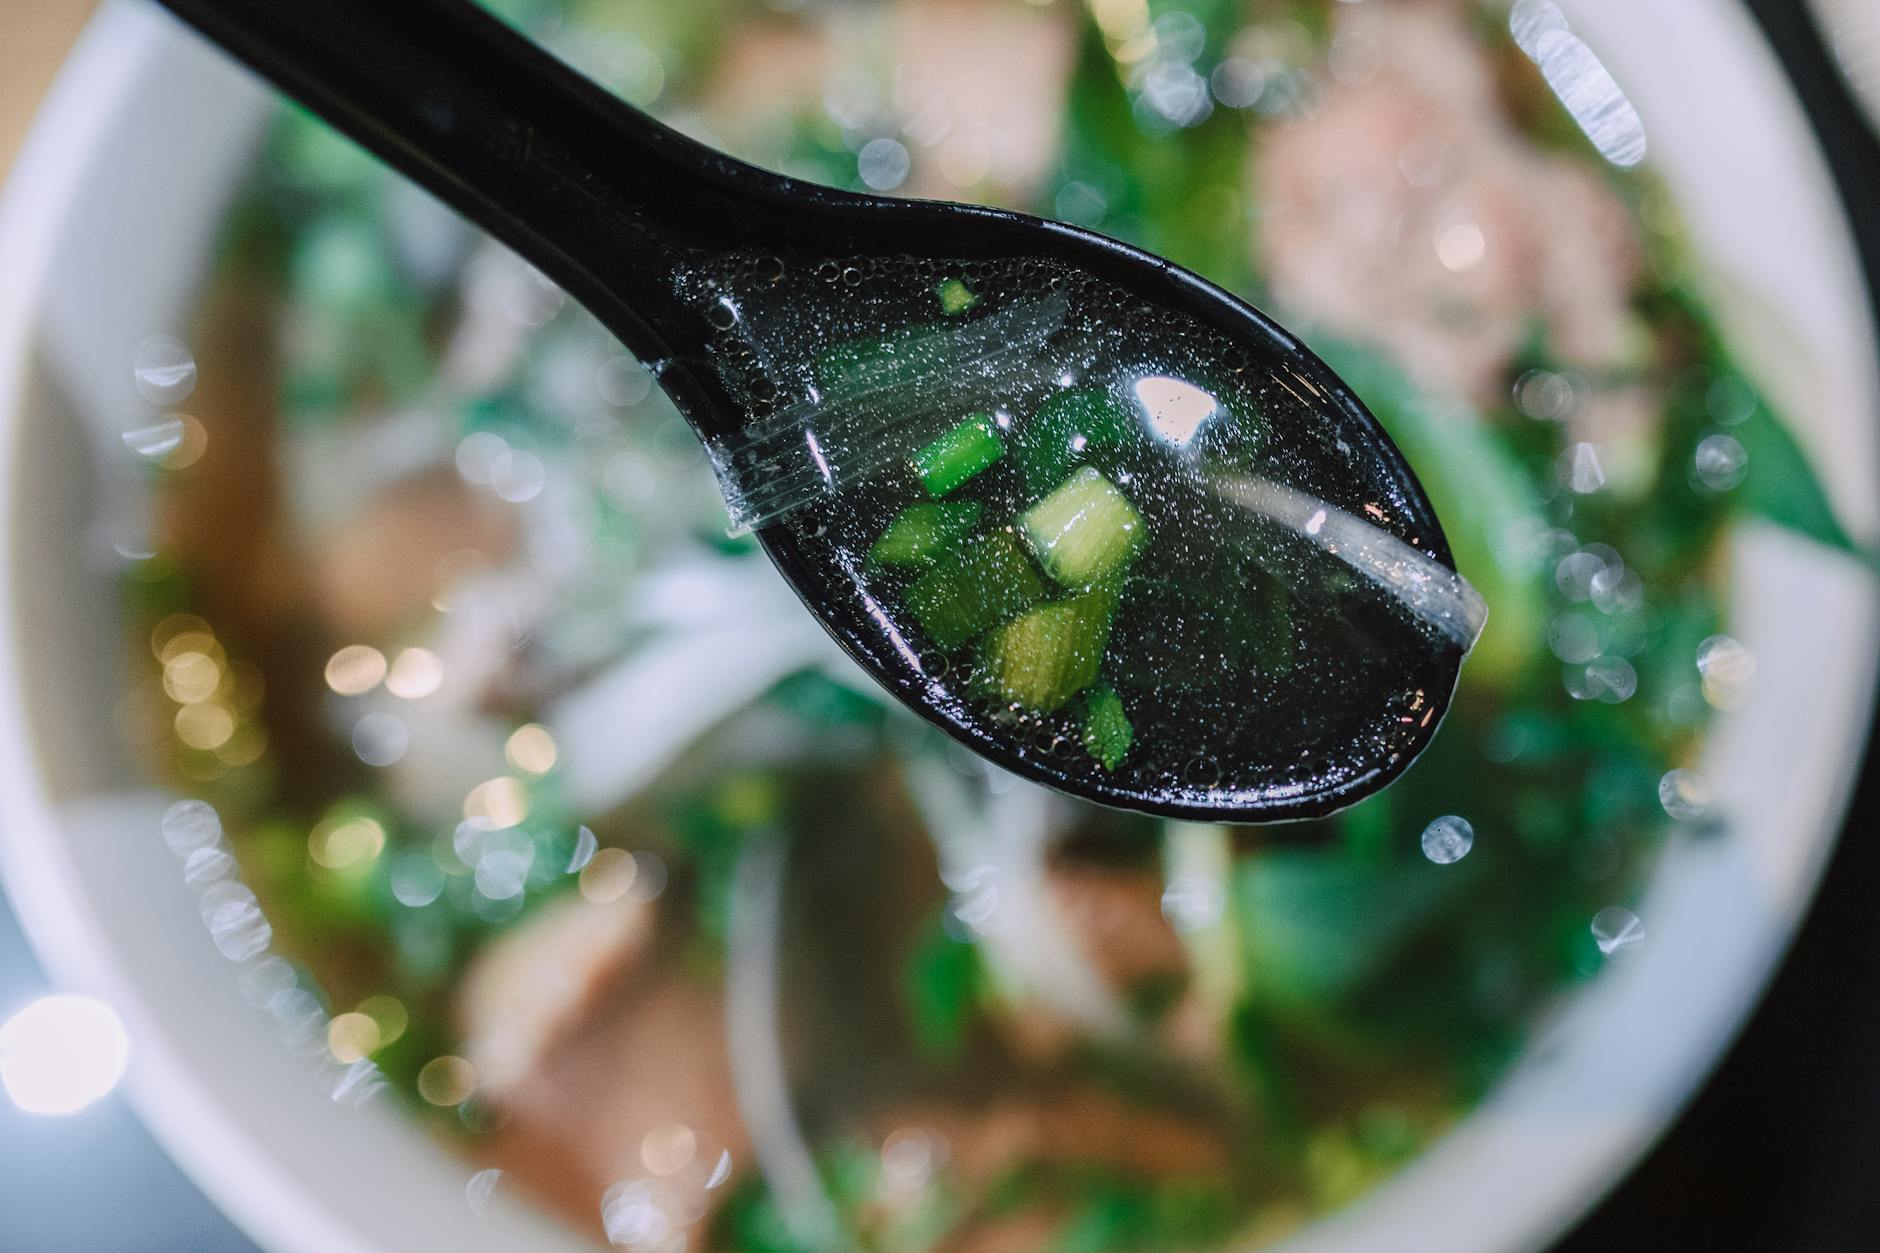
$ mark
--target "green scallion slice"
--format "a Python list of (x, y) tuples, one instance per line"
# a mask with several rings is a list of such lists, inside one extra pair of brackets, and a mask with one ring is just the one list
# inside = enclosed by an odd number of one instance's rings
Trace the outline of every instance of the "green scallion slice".
[(1057, 582), (1066, 587), (1087, 587), (1123, 570), (1147, 537), (1145, 520), (1119, 488), (1095, 469), (1084, 468), (1019, 517), (1019, 529), (1039, 561)]
[(914, 465), (928, 493), (936, 497), (947, 494), (997, 461), (1004, 451), (991, 416), (975, 413), (920, 450), (914, 455)]
[(985, 657), (992, 687), (998, 698), (1039, 712), (1055, 711), (1098, 677), (1107, 645), (1117, 596), (1109, 588), (1099, 588), (1068, 599), (1032, 609), (1000, 628), (990, 639)]
[(1133, 728), (1125, 711), (1120, 697), (1108, 683), (1098, 682), (1086, 690), (1085, 701), (1083, 742), (1093, 758), (1107, 770), (1114, 770), (1127, 754), (1133, 741)]
[(959, 647), (1011, 618), (1043, 598), (1047, 589), (1020, 548), (1007, 534), (997, 533), (969, 540), (954, 549), (958, 559), (941, 561), (909, 586), (903, 598), (909, 610), (936, 646), (944, 650)]
[(946, 547), (971, 532), (983, 510), (979, 503), (968, 501), (918, 503), (904, 508), (869, 550), (870, 561), (882, 565), (923, 565)]
[(943, 313), (949, 316), (954, 316), (964, 313), (978, 303), (980, 297), (957, 278), (948, 278), (937, 284), (936, 293)]

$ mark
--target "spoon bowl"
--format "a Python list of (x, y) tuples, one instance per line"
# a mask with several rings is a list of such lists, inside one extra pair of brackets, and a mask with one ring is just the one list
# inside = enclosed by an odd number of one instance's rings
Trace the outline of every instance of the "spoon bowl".
[(465, 0), (163, 0), (163, 4), (516, 251), (583, 304), (652, 370), (710, 451), (735, 527), (748, 530), (843, 647), (904, 704), (983, 756), (1024, 777), (1101, 803), (1176, 817), (1245, 823), (1317, 816), (1359, 799), (1396, 778), (1433, 736), (1486, 610), (1456, 572), (1439, 523), (1408, 465), (1353, 393), (1294, 337), (1248, 304), (1165, 260), (1077, 227), (1001, 210), (853, 194), (792, 180), (733, 160), (635, 111)]

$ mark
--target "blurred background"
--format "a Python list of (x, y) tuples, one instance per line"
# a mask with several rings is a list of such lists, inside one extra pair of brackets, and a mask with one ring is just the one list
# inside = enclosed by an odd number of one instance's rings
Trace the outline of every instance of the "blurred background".
[[(113, 1094), (74, 1118), (51, 1119), (28, 1113), (10, 1101), (0, 1102), (0, 1173), (9, 1179), (8, 1200), (0, 1217), (0, 1246), (25, 1250), (115, 1250), (141, 1247), (237, 1250), (254, 1248), (183, 1176), (144, 1131), (121, 1094)], [(4, 35), (6, 73), (0, 76), (0, 170), (9, 169), (44, 93), (93, 7), (91, 0), (0, 0), (0, 30)], [(8, 1014), (54, 991), (34, 959), (10, 911), (0, 908), (0, 1004)]]
[[(1506, 345), (1481, 355), (1475, 332), (1431, 319), (1423, 337), (1393, 333), (1383, 296), (1350, 296), (1367, 274), (1337, 269), (1343, 245), (1278, 216), (1272, 232), (1287, 248), (1250, 257), (1238, 238), (1222, 240), (1196, 224), (1231, 214), (1243, 194), (1252, 202), (1269, 193), (1249, 175), (1220, 172), (1247, 141), (1220, 120), (1244, 116), (1272, 126), (1261, 171), (1336, 206), (1348, 190), (1338, 168), (1316, 168), (1310, 143), (1287, 145), (1288, 125), (1352, 128), (1316, 135), (1315, 144), (1364, 148), (1374, 125), (1359, 99), (1344, 114), (1301, 105), (1279, 64), (1329, 65), (1327, 80), (1353, 89), (1374, 85), (1380, 49), (1372, 35), (1340, 43), (1327, 3), (1278, 6), (1286, 11), (1268, 25), (1219, 19), (1226, 6), (1141, 6), (1163, 48), (1194, 42), (1197, 52), (1163, 59), (1161, 73), (1128, 75), (1128, 4), (1096, 4), (1075, 38), (1061, 38), (1011, 5), (997, 10), (1014, 63), (994, 73), (1009, 90), (1057, 99), (1023, 81), (1040, 66), (1074, 85), (1064, 135), (1055, 123), (1009, 144), (951, 145), (914, 110), (890, 125), (873, 116), (868, 83), (824, 91), (829, 62), (891, 63), (897, 55), (864, 23), (819, 44), (805, 29), (798, 4), (723, 6), (755, 33), (716, 60), (699, 50), (713, 37), (665, 28), (665, 62), (621, 36), (588, 68), (755, 158), (852, 186), (1008, 201), (1089, 222), (1176, 254), (1219, 279), (1289, 303), (1337, 343), (1346, 336), (1368, 346), (1350, 359), (1331, 358), (1353, 380), (1375, 374), (1377, 394), (1366, 394), (1381, 414), (1393, 388), (1462, 398), (1505, 425), (1521, 490), (1535, 490), (1537, 514), (1585, 546), (1546, 554), (1542, 583), (1561, 578), (1554, 561), (1586, 555), (1618, 586), (1627, 570), (1602, 554), (1649, 549), (1649, 533), (1663, 552), (1636, 558), (1647, 596), (1678, 587), (1685, 597), (1653, 605), (1650, 637), (1583, 654), (1562, 623), (1625, 618), (1593, 594), (1537, 602), (1529, 632), (1482, 660), (1478, 704), (1463, 701), (1463, 724), (1474, 737), (1402, 793), (1412, 798), (1393, 811), (1367, 805), (1337, 826), (1335, 838), (1364, 869), (1327, 878), (1320, 864), (1227, 848), (1219, 840), (1158, 831), (1151, 837), (1094, 818), (1054, 815), (1049, 886), (1042, 890), (1077, 919), (1071, 929), (1099, 957), (1100, 974), (1157, 1027), (1152, 1047), (1133, 1059), (1146, 1069), (1128, 1081), (1168, 1091), (1224, 1067), (1230, 1094), (1247, 1084), (1268, 1120), (1290, 1091), (1319, 1085), (1350, 1096), (1301, 1102), (1280, 1164), (1260, 1163), (1289, 1182), (1261, 1198), (1253, 1219), (1262, 1241), (1291, 1233), (1311, 1215), (1341, 1212), (1391, 1177), (1457, 1124), (1514, 1064), (1530, 1027), (1566, 990), (1600, 986), (1596, 976), (1634, 944), (1650, 870), (1708, 826), (1710, 785), (1696, 771), (1712, 716), (1730, 714), (1741, 653), (1704, 651), (1736, 626), (1721, 607), (1726, 580), (1718, 573), (1725, 539), (1740, 521), (1773, 523), (1816, 546), (1857, 548), (1833, 520), (1834, 484), (1815, 486), (1805, 453), (1773, 507), (1739, 506), (1735, 495), (1745, 445), (1754, 450), (1758, 472), (1783, 454), (1718, 414), (1763, 363), (1745, 350), (1746, 365), (1709, 339), (1708, 315), (1680, 305), (1683, 229), (1655, 186), (1627, 181), (1629, 166), (1562, 127), (1522, 52), (1499, 20), (1481, 38), (1510, 82), (1510, 124), (1532, 143), (1508, 161), (1533, 162), (1469, 203), (1470, 217), (1432, 219), (1435, 248), (1410, 291), (1392, 293), (1398, 311), (1454, 301), (1458, 289), (1470, 311), (1549, 324), (1554, 342)], [(323, 1065), (374, 1060), (415, 1118), (465, 1154), (469, 1205), (480, 1214), (493, 1188), (560, 1215), (578, 1229), (593, 1199), (556, 1191), (557, 1153), (567, 1152), (570, 1174), (604, 1179), (625, 1153), (651, 1177), (690, 1179), (691, 1163), (717, 1160), (705, 1147), (714, 1113), (633, 1122), (626, 1129), (597, 1127), (577, 1148), (543, 1146), (592, 1092), (644, 1091), (646, 1077), (606, 1072), (609, 1049), (666, 1057), (627, 1029), (559, 1021), (576, 1012), (517, 997), (517, 972), (563, 969), (570, 960), (560, 945), (606, 948), (627, 971), (583, 973), (622, 996), (644, 997), (668, 1022), (690, 1022), (686, 987), (678, 980), (632, 983), (632, 961), (651, 961), (715, 988), (729, 925), (711, 902), (736, 890), (737, 872), (716, 848), (749, 853), (748, 828), (793, 822), (841, 849), (872, 831), (944, 827), (930, 812), (934, 792), (898, 798), (892, 770), (848, 782), (863, 817), (794, 812), (799, 765), (774, 768), (774, 753), (757, 734), (702, 740), (700, 777), (662, 775), (649, 800), (570, 802), (556, 787), (581, 792), (580, 742), (533, 711), (610, 659), (579, 630), (588, 623), (563, 606), (579, 583), (566, 569), (552, 574), (555, 612), (542, 614), (543, 635), (574, 662), (492, 678), (474, 714), (491, 744), (461, 747), (463, 755), (492, 752), (503, 786), (477, 791), (464, 816), (519, 830), (530, 806), (537, 822), (565, 817), (562, 828), (530, 831), (530, 848), (487, 840), (467, 853), (461, 841), (436, 856), (465, 885), (475, 883), (449, 924), (448, 958), (432, 936), (413, 936), (402, 911), (439, 910), (452, 899), (429, 864), (393, 858), (401, 847), (423, 848), (402, 827), (421, 806), (413, 761), (381, 788), (426, 722), (406, 710), (434, 689), (436, 657), (475, 657), (476, 641), (410, 633), (409, 607), (394, 604), (410, 570), (373, 548), (372, 535), (414, 526), (419, 547), (436, 540), (441, 565), (470, 533), (479, 547), (539, 557), (560, 456), (559, 434), (532, 427), (528, 412), (553, 410), (569, 377), (598, 381), (604, 407), (584, 393), (572, 406), (640, 421), (652, 442), (607, 448), (615, 473), (587, 486), (608, 514), (584, 550), (603, 569), (623, 551), (701, 555), (701, 569), (716, 569), (745, 555), (718, 550), (710, 495), (683, 497), (684, 534), (650, 534), (634, 509), (648, 510), (646, 476), (697, 469), (661, 441), (656, 393), (648, 401), (645, 374), (596, 346), (555, 295), (462, 240), (427, 259), (422, 247), (397, 253), (403, 221), (417, 233), (449, 233), (295, 114), (275, 118), (265, 140), (269, 156), (249, 178), (217, 253), (222, 277), (211, 298), (237, 314), (288, 310), (269, 387), (277, 390), (186, 396), (200, 423), (154, 434), (154, 484), (169, 509), (173, 564), (188, 564), (192, 541), (240, 524), (228, 483), (187, 475), (199, 440), (245, 438), (225, 415), (276, 407), (288, 420), (287, 448), (250, 452), (306, 472), (310, 497), (343, 498), (333, 473), (391, 446), (370, 440), (375, 425), (403, 404), (397, 352), (383, 349), (407, 333), (423, 344), (419, 375), (449, 371), (449, 348), (439, 349), (438, 328), (458, 305), (501, 313), (481, 329), (483, 351), (512, 360), (505, 376), (458, 379), (464, 426), (451, 430), (440, 480), (417, 479), (422, 492), (359, 506), (354, 518), (282, 508), (317, 536), (320, 527), (351, 538), (315, 555), (326, 562), (313, 590), (243, 584), (212, 556), (197, 580), (134, 574), (132, 628), (158, 657), (142, 655), (160, 732), (128, 731), (168, 790), (212, 800), (229, 828), (229, 845), (257, 886), (302, 982), (273, 996), (316, 987)], [(942, 863), (925, 869), (924, 887), (907, 887), (910, 914), (932, 913), (930, 930), (912, 938), (884, 930), (915, 954), (894, 977), (907, 979), (914, 1004), (908, 1088), (899, 1073), (871, 1080), (886, 1095), (857, 1120), (875, 1140), (859, 1160), (832, 1137), (821, 1170), (844, 1221), (868, 1226), (876, 1248), (1099, 1250), (1163, 1246), (1146, 1233), (1181, 1230), (1207, 1248), (1222, 1219), (1216, 1195), (1189, 1187), (1264, 1132), (1193, 1133), (1190, 1112), (1136, 1123), (1092, 1097), (1087, 1122), (1031, 1141), (951, 1106), (961, 1052), (984, 1067), (1034, 1068), (1081, 1095), (1094, 1072), (1114, 1080), (1063, 1006), (974, 982), (986, 976), (964, 953), (976, 952), (994, 932), (974, 929), (986, 880), (973, 880), (974, 866)], [(1641, 1236), (1677, 1224), (1681, 1238), (1710, 1247), (1843, 1249), (1880, 1233), (1880, 1209), (1867, 1185), (1880, 1156), (1862, 1130), (1880, 1116), (1880, 1093), (1866, 1047), (1880, 1029), (1880, 938), (1865, 890), (1880, 870), (1871, 840), (1841, 840), (1792, 954), (1771, 992), (1695, 1102), (1611, 1197), (1558, 1246), (1577, 1251), (1637, 1247)], [(0, 1249), (253, 1248), (144, 1133), (119, 1090), (69, 1117), (38, 1116), (0, 1099)], [(1482, 829), (1510, 832), (1520, 852), (1480, 851), (1462, 867), (1476, 878), (1428, 895), (1432, 917), (1503, 891), (1518, 907), (1549, 916), (1531, 930), (1512, 920), (1470, 929), (1420, 916), (1366, 941), (1394, 954), (1382, 972), (1326, 977), (1356, 958), (1310, 916), (1241, 943), (1286, 995), (1263, 1001), (1236, 982), (1234, 960), (1193, 940), (1211, 934), (1222, 908), (1196, 869), (1244, 857), (1261, 870), (1228, 870), (1252, 897), (1281, 914), (1287, 892), (1325, 902), (1417, 898), (1436, 870), (1417, 852), (1417, 834), (1454, 783), (1439, 772), (1498, 769), (1526, 755), (1558, 792), (1527, 782), (1480, 800)], [(1753, 0), (1746, 6), (1784, 63), (1831, 168), (1860, 251), (1869, 301), (1880, 277), (1880, 148), (1849, 82), (1872, 82), (1871, 17), (1859, 3), (1803, 5)], [(1134, 1159), (1119, 1148), (1094, 1175), (1045, 1188), (1050, 1203), (1011, 1201), (1019, 1218), (1005, 1221), (991, 1199), (948, 1219), (895, 1199), (900, 1169), (927, 1181), (947, 1178), (944, 1157), (1010, 1156), (1049, 1176), (1057, 1168), (1052, 1134), (1154, 1140)], [(1606, 265), (1612, 233), (1637, 231), (1650, 255), (1614, 268), (1627, 276), (1612, 293), (1542, 289), (1540, 296), (1480, 264), (1524, 210), (1497, 197), (1550, 177), (1563, 204), (1559, 235), (1577, 238), (1590, 221), (1581, 262)], [(0, 168), (9, 165), (37, 105), (92, 6), (67, 0), (0, 0), (0, 46), (9, 72), (0, 83)], [(314, 604), (326, 635), (278, 646), (265, 690), (291, 706), (283, 715), (228, 700), (228, 728), (171, 714), (211, 706), (181, 697), (194, 657), (216, 671), (207, 682), (220, 701), (238, 673), (237, 643), (264, 639), (285, 606)], [(939, 749), (901, 740), (840, 683), (788, 685), (751, 705), (758, 728), (786, 717), (900, 763)], [(1600, 381), (1676, 357), (1680, 369), (1709, 370), (1685, 430), (1676, 383), (1645, 402), (1669, 415), (1631, 459), (1608, 457), (1593, 489), (1576, 485), (1574, 448), (1605, 447), (1615, 413), (1639, 402), (1632, 385)], [(498, 1100), (490, 1076), (503, 1069), (501, 1050), (476, 1053), (480, 1011), (502, 1020), (542, 1018), (590, 1046), (523, 1076)], [(791, 1250), (803, 1241), (784, 1204), (746, 1190), (723, 1203), (714, 1247)], [(54, 991), (10, 915), (0, 914), (0, 1019)], [(646, 1216), (665, 1204), (652, 1193), (608, 1190), (597, 1221), (584, 1220), (601, 1237), (635, 1249), (670, 1248), (647, 1234)], [(635, 922), (584, 925), (586, 905), (683, 911), (685, 934), (646, 958), (628, 933)], [(281, 786), (277, 747), (247, 754), (253, 726), (265, 720), (269, 734), (331, 765), (335, 783)], [(549, 34), (610, 29), (608, 4), (499, 6)], [(1692, 693), (1684, 713), (1673, 691), (1653, 691), (1653, 653), (1676, 612), (1689, 612), (1692, 624), (1674, 641)], [(570, 868), (568, 890), (510, 924), (536, 887), (528, 861), (554, 854)], [(330, 324), (372, 322), (377, 346), (340, 342), (341, 349), (365, 355), (373, 378), (340, 377)], [(984, 31), (949, 21), (949, 6), (931, 4), (926, 38), (965, 56), (984, 46)], [(492, 521), (486, 496), (464, 505), (452, 493), (468, 484), (534, 515), (514, 536)], [(1864, 774), (1846, 830), (1869, 834), (1880, 823), (1880, 783)], [(1403, 144), (1413, 187), (1448, 176), (1439, 171), (1455, 152)], [(428, 265), (428, 304), (400, 306), (376, 285)], [(1652, 310), (1652, 319), (1604, 342), (1600, 302)], [(1598, 841), (1549, 832), (1546, 805), (1570, 806)], [(692, 1060), (666, 1058), (649, 1083), (711, 1086), (712, 1075), (683, 1077)], [(993, 785), (967, 798), (984, 814), (1024, 823)], [(1411, 29), (1434, 64), (1458, 52), (1445, 32)], [(416, 607), (445, 621), (471, 617), (442, 594)], [(956, 1247), (933, 1244), (920, 1223), (960, 1222)], [(197, 362), (243, 346), (188, 334)], [(1376, 986), (1404, 986), (1429, 1014), (1371, 995)], [(1590, 807), (1587, 796), (1630, 794), (1644, 798), (1639, 806)], [(332, 416), (371, 413), (364, 443)], [(837, 1084), (805, 1084), (832, 1108), (847, 1110)], [(1146, 839), (1162, 851), (1148, 865), (1118, 847)], [(1208, 82), (1180, 72), (1203, 57), (1219, 62)], [(1226, 980), (1221, 1004), (1193, 995), (1208, 979)], [(1404, 845), (1414, 865), (1378, 859), (1376, 847)], [(1763, 419), (1789, 399), (1741, 401)], [(390, 241), (383, 256), (361, 256), (361, 238)], [(1202, 1082), (1184, 1093), (1204, 1109), (1213, 1097)], [(1217, 1031), (1229, 1043), (1192, 1044), (1193, 1032)], [(296, 698), (283, 675), (298, 673), (311, 690)], [(519, 864), (515, 891), (489, 885)], [(1534, 247), (1572, 256), (1569, 244), (1543, 238)], [(681, 64), (716, 64), (680, 84)], [(1550, 751), (1538, 745), (1556, 730), (1569, 738)], [(1812, 415), (1782, 414), (1805, 432)], [(977, 789), (983, 782), (967, 768), (953, 770)], [(843, 872), (823, 866), (824, 881), (841, 883)], [(676, 1154), (686, 1160), (663, 1173), (659, 1163)], [(1127, 178), (1106, 184), (1105, 171), (1124, 169)]]

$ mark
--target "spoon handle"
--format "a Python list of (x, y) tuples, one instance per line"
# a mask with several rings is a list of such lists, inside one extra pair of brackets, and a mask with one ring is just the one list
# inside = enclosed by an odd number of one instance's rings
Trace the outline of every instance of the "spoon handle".
[(709, 150), (623, 103), (468, 0), (159, 0), (164, 6), (327, 121), (515, 250), (583, 303), (644, 360), (697, 358), (707, 330), (673, 295), (673, 266), (690, 249), (736, 247), (794, 183)]

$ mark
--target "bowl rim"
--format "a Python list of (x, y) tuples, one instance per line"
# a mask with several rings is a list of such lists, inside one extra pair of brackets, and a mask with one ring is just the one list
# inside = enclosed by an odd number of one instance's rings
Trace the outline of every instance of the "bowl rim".
[[(193, 1179), (253, 1237), (273, 1248), (374, 1249), (373, 1238), (334, 1217), (332, 1202), (272, 1165), (203, 1097), (202, 1075), (166, 1044), (160, 1006), (146, 1005), (124, 978), (120, 956), (99, 939), (91, 897), (58, 839), (60, 823), (33, 747), (15, 637), (20, 573), (13, 555), (14, 500), (8, 498), (0, 520), (0, 792), (0, 876), (35, 950), (55, 977), (69, 986), (95, 991), (128, 1012), (139, 1057), (129, 1080), (129, 1095), (153, 1133)], [(118, 0), (101, 7), (48, 98), (0, 197), (0, 271), (11, 278), (0, 290), (0, 483), (11, 486), (18, 471), (17, 411), (27, 391), (35, 312), (67, 208), (81, 194), (89, 160), (114, 118), (132, 106), (130, 87), (177, 36), (161, 19)], [(1451, 1252), (1540, 1243), (1561, 1231), (1627, 1172), (1701, 1084), (1752, 1011), (1806, 911), (1833, 844), (1862, 759), (1859, 742), (1871, 701), (1862, 698), (1859, 729), (1822, 802), (1822, 813), (1771, 939), (1738, 974), (1725, 1028), (1691, 1050), (1649, 1102), (1603, 1128), (1576, 1168), (1536, 1184), (1528, 1211), (1474, 1224), (1440, 1246)], [(1494, 1150), (1453, 1134), (1368, 1198), (1305, 1230), (1287, 1249), (1349, 1248), (1356, 1232), (1401, 1215), (1401, 1199), (1444, 1166), (1437, 1154), (1481, 1156)], [(1746, 16), (1733, 10), (1719, 21), (1737, 21), (1771, 71), (1782, 106), (1802, 116), (1791, 85), (1775, 70), (1768, 48), (1750, 33)], [(1809, 164), (1823, 166), (1820, 150), (1804, 120)], [(1864, 631), (1869, 644), (1880, 637), (1880, 600)], [(1479, 1123), (1498, 1097), (1463, 1118), (1463, 1129)], [(1570, 11), (1597, 9), (1599, 0), (1562, 1)], [(1854, 687), (1871, 695), (1873, 665)], [(1868, 345), (1876, 341), (1863, 310), (1861, 325)], [(1836, 240), (1847, 242), (1844, 220)]]
[[(169, 15), (139, 0), (104, 0), (83, 30), (46, 96), (0, 194), (0, 345), (0, 658), (0, 884), (36, 957), (55, 985), (93, 995), (115, 1008), (128, 1029), (133, 1052), (123, 1088), (144, 1127), (194, 1184), (249, 1237), (265, 1248), (320, 1253), (373, 1253), (410, 1244), (385, 1240), (384, 1220), (364, 1222), (335, 1196), (323, 1194), (273, 1151), (258, 1151), (253, 1127), (290, 1121), (273, 1117), (274, 1092), (302, 1117), (332, 1109), (381, 1145), (378, 1156), (403, 1167), (431, 1200), (454, 1199), (457, 1229), (439, 1234), (452, 1244), (486, 1238), (492, 1248), (522, 1247), (565, 1253), (593, 1247), (541, 1212), (498, 1194), (473, 1214), (462, 1200), (467, 1169), (453, 1172), (441, 1152), (409, 1119), (380, 1109), (340, 1109), (316, 1087), (314, 1069), (282, 1048), (271, 1060), (294, 1086), (246, 1096), (262, 1110), (244, 1119), (212, 1064), (190, 1054), (163, 1006), (139, 986), (73, 847), (70, 814), (60, 813), (35, 744), (19, 644), (22, 605), (18, 479), (25, 406), (31, 401), (38, 311), (50, 287), (52, 258), (73, 209), (80, 203), (101, 143), (121, 118), (136, 111), (138, 89), (185, 52), (204, 53)], [(153, 839), (164, 798), (150, 793), (122, 799), (155, 806), (135, 821)], [(239, 1026), (248, 1039), (273, 1043), (259, 1010)], [(232, 1007), (248, 1008), (229, 981), (221, 994)]]

